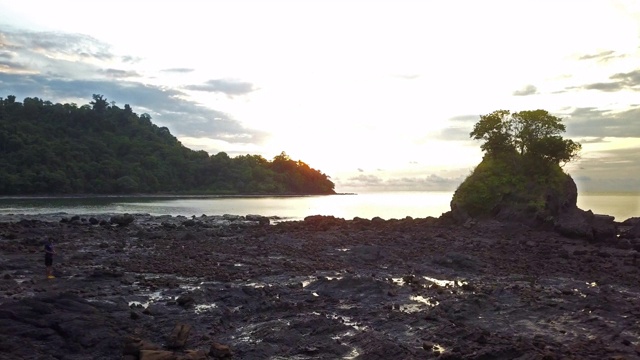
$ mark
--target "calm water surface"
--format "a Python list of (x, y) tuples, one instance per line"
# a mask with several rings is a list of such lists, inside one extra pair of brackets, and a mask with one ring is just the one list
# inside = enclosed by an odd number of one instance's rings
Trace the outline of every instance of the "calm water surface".
[[(13, 214), (54, 214), (58, 213), (75, 214), (146, 213), (153, 215), (180, 215), (189, 216), (234, 214), (239, 215), (255, 214), (267, 216), (275, 216), (288, 220), (299, 220), (310, 215), (330, 215), (344, 219), (380, 217), (384, 219), (411, 217), (422, 218), (429, 216), (437, 217), (449, 210), (449, 205), (453, 192), (378, 192), (353, 195), (308, 196), (294, 197), (123, 197), (79, 198), (0, 198), (0, 215)], [(613, 215), (619, 221), (635, 216), (640, 216), (640, 194), (583, 194), (578, 197), (578, 207), (587, 210), (591, 209), (595, 213)]]

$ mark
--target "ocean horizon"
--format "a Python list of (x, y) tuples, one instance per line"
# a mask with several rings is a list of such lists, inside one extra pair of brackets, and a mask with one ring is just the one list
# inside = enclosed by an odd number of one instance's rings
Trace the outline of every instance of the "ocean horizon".
[[(132, 196), (79, 196), (57, 197), (46, 196), (22, 197), (0, 197), (0, 215), (14, 215), (59, 214), (80, 215), (122, 213), (141, 213), (153, 215), (191, 216), (232, 214), (237, 215), (253, 214), (279, 218), (283, 220), (300, 220), (313, 215), (332, 216), (349, 220), (357, 217), (370, 219), (376, 217), (387, 219), (438, 217), (450, 210), (450, 202), (454, 191), (385, 191), (381, 192), (349, 193), (333, 195), (284, 196), (193, 196), (174, 195)], [(640, 193), (584, 193), (578, 195), (577, 206), (584, 210), (590, 210), (595, 213), (614, 216), (616, 221), (623, 221), (632, 217), (640, 217)]]

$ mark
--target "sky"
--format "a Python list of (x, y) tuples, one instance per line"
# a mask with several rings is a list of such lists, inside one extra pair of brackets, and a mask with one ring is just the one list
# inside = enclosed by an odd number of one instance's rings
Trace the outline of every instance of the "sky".
[(97, 93), (121, 108), (128, 103), (137, 114), (148, 113), (155, 125), (167, 127), (186, 147), (214, 154), (225, 151), (229, 156), (260, 155), (269, 160), (282, 152), (328, 175), (341, 193), (377, 190), (454, 190), (482, 159), (481, 144), (468, 136), (480, 116), (501, 109), (516, 111), (543, 109), (562, 118), (567, 130), (564, 136), (582, 144), (580, 159), (563, 167), (575, 180), (580, 192), (640, 191), (640, 2), (635, 0), (551, 0), (354, 1), (241, 1), (114, 1), (107, 2), (0, 0), (0, 96), (36, 97), (56, 103), (88, 104)]

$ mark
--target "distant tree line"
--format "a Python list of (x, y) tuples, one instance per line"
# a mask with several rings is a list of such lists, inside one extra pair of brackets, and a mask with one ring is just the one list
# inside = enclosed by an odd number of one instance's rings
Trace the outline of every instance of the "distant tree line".
[(52, 103), (38, 98), (27, 98), (21, 103), (12, 95), (0, 99), (0, 195), (73, 194), (159, 194), (334, 194), (334, 184), (328, 176), (300, 161), (294, 161), (284, 152), (269, 161), (258, 155), (228, 156), (224, 151), (211, 156), (206, 151), (194, 151), (183, 146), (166, 127), (159, 127), (152, 123), (149, 114), (136, 115), (128, 104), (121, 108), (100, 95), (94, 94), (93, 101), (86, 105)]

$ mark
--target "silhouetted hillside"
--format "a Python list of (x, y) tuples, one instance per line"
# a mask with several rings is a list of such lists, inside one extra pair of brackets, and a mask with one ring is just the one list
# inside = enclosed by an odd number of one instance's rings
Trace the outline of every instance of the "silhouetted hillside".
[(6, 99), (0, 98), (0, 195), (71, 194), (129, 194), (133, 193), (222, 194), (334, 194), (334, 184), (326, 175), (300, 161), (291, 160), (284, 152), (269, 161), (258, 155), (245, 155), (232, 158), (223, 152), (210, 156), (206, 151), (194, 151), (183, 146), (166, 128), (154, 125), (148, 114), (136, 115), (128, 104), (122, 109), (108, 102), (102, 95), (94, 95), (90, 105), (56, 104), (36, 98), (25, 98), (23, 103), (17, 102), (15, 96), (10, 95)]

